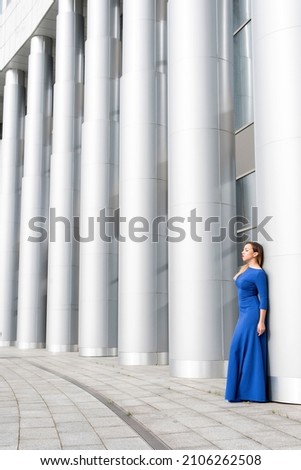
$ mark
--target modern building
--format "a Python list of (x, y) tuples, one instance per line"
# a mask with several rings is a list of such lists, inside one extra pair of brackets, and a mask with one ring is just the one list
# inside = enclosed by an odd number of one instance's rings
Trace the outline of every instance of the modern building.
[(265, 247), (265, 266), (269, 279), (270, 307), (268, 316), (270, 397), (275, 401), (301, 403), (301, 320), (299, 294), (301, 276), (301, 247), (298, 235), (301, 228), (301, 87), (301, 2), (297, 0), (1, 0), (0, 11), (0, 345), (26, 349), (46, 347), (50, 352), (76, 351), (83, 356), (117, 356), (124, 365), (169, 364), (171, 375), (182, 377), (225, 377), (229, 345), (237, 317), (237, 301), (233, 278), (240, 263), (240, 251), (246, 240), (259, 240)]

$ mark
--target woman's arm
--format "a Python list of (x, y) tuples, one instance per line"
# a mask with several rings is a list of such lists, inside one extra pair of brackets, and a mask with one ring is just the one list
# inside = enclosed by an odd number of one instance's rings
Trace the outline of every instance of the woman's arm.
[(257, 330), (258, 336), (262, 335), (265, 331), (266, 330), (265, 323), (265, 319), (267, 310), (263, 309), (260, 309), (260, 316), (259, 321), (257, 326)]
[(256, 283), (259, 295), (260, 305), (260, 314), (259, 321), (257, 325), (257, 331), (259, 337), (261, 335), (266, 331), (265, 322), (268, 306), (268, 293), (267, 278), (266, 274), (263, 270), (258, 272), (258, 277), (257, 275)]

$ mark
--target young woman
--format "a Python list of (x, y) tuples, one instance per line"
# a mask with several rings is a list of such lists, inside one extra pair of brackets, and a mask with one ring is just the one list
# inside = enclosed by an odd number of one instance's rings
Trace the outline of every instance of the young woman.
[(258, 242), (247, 242), (242, 252), (242, 258), (245, 263), (234, 278), (238, 291), (239, 317), (233, 336), (230, 348), (227, 379), (225, 396), (226, 400), (233, 402), (244, 401), (267, 402), (267, 338), (265, 322), (268, 305), (268, 296), (267, 275), (262, 268), (263, 262), (263, 248)]

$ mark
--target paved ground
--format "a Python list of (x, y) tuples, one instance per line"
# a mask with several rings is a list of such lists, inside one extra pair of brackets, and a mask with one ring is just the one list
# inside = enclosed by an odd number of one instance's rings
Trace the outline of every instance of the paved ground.
[(0, 349), (0, 449), (83, 449), (116, 449), (120, 450), (133, 449), (209, 449), (257, 449), (301, 449), (301, 406), (275, 403), (258, 404), (252, 403), (230, 404), (223, 399), (225, 379), (182, 379), (169, 377), (168, 366), (141, 366), (131, 367), (119, 366), (116, 358), (82, 358), (76, 353), (51, 354), (44, 350), (23, 351), (13, 347)]

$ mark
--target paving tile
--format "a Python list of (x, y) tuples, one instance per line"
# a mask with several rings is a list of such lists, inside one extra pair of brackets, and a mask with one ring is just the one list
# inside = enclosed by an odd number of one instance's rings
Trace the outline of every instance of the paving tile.
[(18, 432), (13, 432), (7, 433), (1, 432), (0, 435), (0, 447), (2, 450), (3, 446), (6, 446), (17, 445), (18, 439)]
[(13, 406), (14, 407), (9, 406), (5, 408), (2, 408), (0, 411), (0, 413), (1, 421), (3, 417), (10, 416), (8, 417), (18, 416), (19, 412), (17, 407)]
[(196, 449), (207, 449), (211, 444), (209, 441), (203, 438), (199, 434), (192, 432), (182, 432), (180, 433), (176, 433), (162, 434), (158, 433), (158, 435), (167, 445), (173, 449), (187, 449), (187, 445)]
[(234, 430), (220, 425), (221, 426), (202, 427), (198, 428), (194, 428), (195, 432), (196, 432), (206, 439), (212, 442), (215, 442), (219, 440), (230, 439), (234, 439), (241, 438), (241, 434), (238, 432)]
[(81, 446), (78, 448), (84, 448), (85, 445), (94, 445), (101, 444), (101, 442), (98, 436), (95, 432), (64, 432), (60, 433), (60, 438), (62, 443), (63, 449), (65, 445), (70, 446), (70, 445), (75, 446)]
[(70, 432), (93, 432), (93, 428), (91, 425), (88, 421), (74, 421), (72, 422), (64, 422), (58, 423), (56, 424), (56, 428), (59, 433)]
[(214, 442), (216, 446), (218, 446), (219, 449), (224, 450), (237, 450), (241, 449), (246, 450), (261, 450), (268, 449), (268, 447), (266, 447), (258, 442), (255, 441), (251, 439), (245, 438), (240, 438), (238, 439), (234, 439), (218, 440)]
[(89, 420), (90, 424), (94, 427), (100, 428), (101, 427), (106, 427), (121, 426), (119, 425), (123, 422), (122, 421), (119, 417), (115, 416), (111, 416), (109, 417), (102, 417), (90, 418)]
[(46, 418), (42, 418), (36, 417), (34, 418), (21, 418), (20, 421), (20, 428), (42, 428), (46, 427), (48, 428), (54, 426), (54, 422), (52, 418), (50, 417)]
[(125, 399), (122, 396), (122, 398), (118, 400), (119, 405), (125, 408), (131, 406), (145, 406), (145, 405), (147, 398), (142, 401), (132, 397)]
[(61, 423), (80, 422), (86, 422), (86, 420), (85, 416), (81, 415), (83, 414), (79, 412), (77, 413), (57, 413), (52, 415), (53, 419), (54, 419), (55, 423)]
[(73, 404), (69, 404), (71, 405), (49, 405), (49, 409), (50, 413), (54, 414), (58, 414), (77, 413), (78, 411), (78, 407)]
[[(95, 406), (94, 404), (94, 408), (81, 408), (81, 411), (83, 415), (87, 417), (87, 419), (105, 418), (108, 417), (116, 416), (114, 412), (107, 407), (106, 406), (102, 406), (95, 411)], [(91, 412), (89, 411), (92, 410)]]
[(203, 401), (200, 400), (196, 398), (183, 398), (182, 400), (178, 400), (178, 403), (183, 405), (185, 407), (201, 412), (214, 412), (218, 410), (218, 408), (214, 405), (210, 403)]
[(153, 406), (145, 405), (139, 406), (129, 406), (125, 407), (126, 412), (129, 412), (136, 417), (136, 415), (146, 414), (150, 414), (154, 412), (154, 408)]
[(0, 450), (17, 450), (17, 442), (16, 444), (8, 445), (3, 445), (3, 447), (0, 443)]
[(289, 423), (289, 419), (287, 417), (279, 416), (278, 414), (268, 413), (270, 414), (253, 415), (252, 418), (253, 419), (257, 421), (265, 423), (267, 425), (273, 426), (277, 426), (284, 425)]
[(40, 408), (42, 409), (36, 408), (38, 409), (27, 409), (21, 410), (20, 414), (21, 418), (47, 418), (51, 416), (49, 411), (47, 408), (45, 409)]
[(60, 450), (61, 446), (59, 440), (57, 439), (23, 439), (20, 443), (18, 449), (21, 450)]
[(85, 444), (85, 446), (83, 447), (76, 445), (75, 446), (69, 445), (71, 446), (66, 445), (64, 446), (64, 450), (97, 450), (106, 450), (106, 446), (105, 448), (104, 444), (98, 443), (97, 444), (93, 444), (89, 445)]
[(8, 434), (12, 432), (18, 432), (19, 428), (19, 421), (7, 423), (3, 423), (1, 419), (0, 424), (0, 436), (3, 432), (3, 434)]
[(301, 440), (280, 431), (274, 430), (269, 431), (271, 432), (258, 432), (251, 434), (250, 432), (250, 437), (259, 442), (263, 445), (270, 449), (278, 450), (285, 446), (295, 446), (299, 445)]
[(151, 448), (142, 438), (136, 437), (132, 437), (134, 438), (123, 438), (113, 439), (109, 438), (103, 439), (104, 444), (107, 450), (150, 450)]
[(104, 406), (99, 406), (94, 408), (84, 409), (83, 411), (86, 417), (90, 418), (101, 417), (110, 416), (114, 416), (114, 413), (109, 409), (103, 405)]
[(287, 416), (290, 419), (297, 421), (301, 423), (301, 411), (300, 407), (298, 410), (290, 410), (289, 408), (284, 411), (281, 411), (280, 414), (284, 413), (286, 417)]
[(101, 427), (99, 428), (95, 427), (95, 430), (98, 434), (103, 441), (104, 439), (105, 438), (113, 438), (132, 437), (136, 437), (137, 433), (127, 425), (123, 425), (121, 426)]
[(260, 431), (260, 430), (265, 431), (270, 431), (271, 427), (254, 420), (246, 417), (242, 417), (236, 414), (232, 413), (225, 412), (223, 413), (219, 412), (219, 413), (213, 412), (215, 413), (206, 413), (207, 418), (214, 419), (218, 423), (235, 430), (240, 431), (244, 430), (245, 431), (251, 430)]
[(17, 406), (16, 400), (11, 399), (11, 400), (7, 398), (4, 396), (2, 400), (0, 402), (0, 414), (3, 409), (10, 407), (8, 408), (13, 408)]
[(20, 440), (27, 439), (46, 439), (50, 438), (50, 439), (54, 438), (54, 439), (58, 437), (58, 435), (55, 427), (51, 427), (45, 428), (46, 427), (39, 428), (35, 428), (31, 427), (33, 428), (22, 428), (20, 431)]
[(254, 433), (263, 432), (269, 433), (269, 432), (274, 428), (258, 422), (246, 421), (242, 420), (238, 422), (232, 422), (231, 427), (233, 429), (243, 434), (248, 437), (251, 437)]
[(176, 415), (177, 420), (186, 426), (194, 429), (195, 428), (212, 426), (216, 426), (217, 422), (213, 419), (196, 412), (195, 411), (196, 415), (190, 415), (189, 411), (185, 411), (187, 412), (183, 414), (183, 416)]
[(301, 440), (301, 426), (300, 424), (296, 424), (292, 422), (292, 423), (284, 425), (281, 425), (277, 426), (277, 430), (292, 436), (297, 438)]
[(176, 433), (180, 433), (189, 431), (188, 427), (179, 422), (175, 420), (174, 421), (163, 416), (156, 416), (151, 418), (144, 417), (143, 420), (140, 420), (144, 426), (151, 430), (151, 431), (157, 435), (160, 434)]

